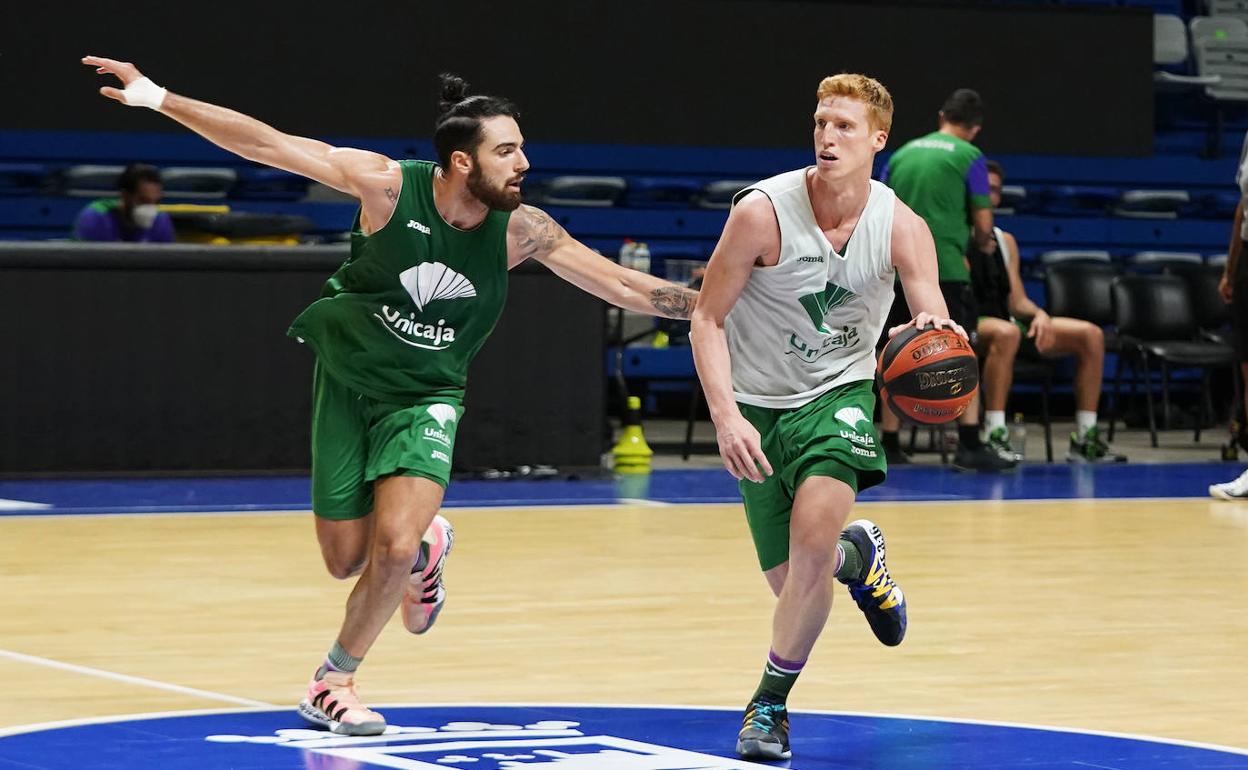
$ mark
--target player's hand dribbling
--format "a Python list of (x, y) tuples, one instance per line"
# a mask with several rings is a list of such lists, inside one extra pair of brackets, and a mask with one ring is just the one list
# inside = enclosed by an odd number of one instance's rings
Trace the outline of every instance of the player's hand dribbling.
[(738, 413), (721, 424), (716, 424), (717, 441), (722, 459), (727, 470), (738, 480), (746, 479), (761, 484), (767, 476), (772, 475), (773, 470), (761, 447), (761, 437), (756, 428)]
[(936, 316), (926, 312), (921, 312), (908, 323), (896, 326), (889, 330), (889, 338), (891, 339), (903, 330), (913, 326), (923, 330), (929, 324), (937, 328), (946, 328), (956, 333), (964, 339), (970, 340), (967, 333), (961, 326), (950, 319)]

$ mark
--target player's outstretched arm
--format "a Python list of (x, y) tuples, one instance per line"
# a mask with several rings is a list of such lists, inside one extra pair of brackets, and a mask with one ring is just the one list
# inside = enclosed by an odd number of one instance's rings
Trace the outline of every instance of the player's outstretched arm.
[(542, 210), (532, 206), (522, 205), (510, 217), (508, 232), (509, 269), (530, 258), (539, 261), (561, 278), (614, 305), (643, 313), (677, 319), (689, 319), (698, 298), (698, 292), (642, 272), (623, 267), (595, 252), (569, 235), (564, 228)]
[(175, 94), (157, 86), (132, 64), (102, 57), (86, 56), (81, 63), (96, 67), (96, 73), (116, 76), (125, 88), (106, 86), (99, 89), (102, 95), (130, 106), (143, 106), (159, 111), (224, 149), (248, 160), (301, 175), (358, 198), (365, 204), (366, 213), (384, 213), (383, 221), (389, 217), (389, 211), (369, 211), (373, 199), (379, 201), (383, 210), (388, 199), (392, 210), (402, 176), (397, 163), (375, 152), (348, 148), (338, 148), (318, 140), (286, 134), (260, 121), (233, 110)]
[(912, 324), (921, 328), (930, 323), (954, 330), (963, 337), (967, 337), (965, 330), (948, 318), (948, 309), (938, 282), (937, 256), (933, 239), (925, 221), (898, 199), (895, 207), (892, 237), (892, 263), (900, 278), (910, 311), (914, 317), (909, 323), (889, 329), (890, 338)]
[(723, 232), (708, 265), (697, 307), (692, 317), (690, 339), (696, 367), (716, 430), (721, 457), (727, 470), (736, 478), (760, 482), (773, 471), (762, 449), (759, 433), (742, 415), (736, 403), (732, 385), (730, 356), (724, 323), (746, 284), (757, 261), (770, 255), (778, 255), (780, 240), (779, 228), (770, 199), (760, 192), (751, 192), (731, 210)]

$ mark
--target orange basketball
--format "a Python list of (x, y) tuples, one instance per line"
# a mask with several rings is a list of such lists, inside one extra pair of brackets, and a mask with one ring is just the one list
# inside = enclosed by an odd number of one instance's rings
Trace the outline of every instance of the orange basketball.
[(881, 398), (900, 417), (924, 424), (938, 424), (953, 420), (964, 412), (978, 388), (978, 366), (976, 357), (969, 343), (953, 331), (929, 327), (921, 331), (913, 327), (905, 329), (890, 340), (881, 352), (877, 366)]

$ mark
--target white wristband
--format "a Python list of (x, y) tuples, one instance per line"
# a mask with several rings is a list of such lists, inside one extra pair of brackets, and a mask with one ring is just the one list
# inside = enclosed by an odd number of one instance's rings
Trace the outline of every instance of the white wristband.
[(139, 106), (157, 110), (161, 107), (167, 93), (167, 89), (158, 86), (147, 77), (143, 77), (131, 82), (123, 91), (126, 104), (130, 106)]

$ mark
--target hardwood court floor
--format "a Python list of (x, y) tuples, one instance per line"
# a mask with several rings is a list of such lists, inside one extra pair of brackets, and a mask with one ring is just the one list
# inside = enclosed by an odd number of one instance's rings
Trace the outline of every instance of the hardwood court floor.
[[(910, 600), (910, 632), (901, 648), (882, 648), (841, 588), (827, 629), (792, 697), (792, 707), (1010, 721), (1134, 733), (1248, 747), (1243, 695), (1248, 673), (1248, 505), (1170, 500), (868, 504), (856, 510), (881, 524), (888, 538), (890, 566)], [(560, 702), (742, 705), (756, 684), (768, 645), (772, 600), (755, 566), (739, 506), (733, 505), (452, 510), (457, 544), (448, 568), (449, 601), (438, 627), (426, 637), (411, 637), (396, 621), (384, 632), (358, 677), (366, 702)], [(293, 706), (335, 633), (348, 585), (327, 578), (319, 562), (309, 513), (264, 514), (9, 517), (0, 519), (0, 578), (5, 604), (0, 630), (1, 727), (100, 715), (230, 706), (222, 697)], [(5, 653), (17, 653), (209, 692), (201, 696), (41, 665)]]

